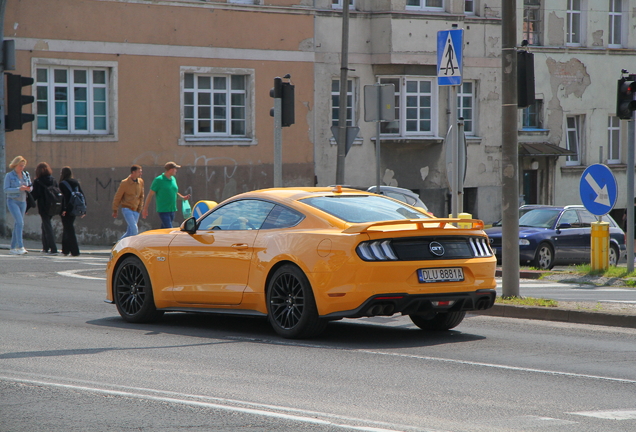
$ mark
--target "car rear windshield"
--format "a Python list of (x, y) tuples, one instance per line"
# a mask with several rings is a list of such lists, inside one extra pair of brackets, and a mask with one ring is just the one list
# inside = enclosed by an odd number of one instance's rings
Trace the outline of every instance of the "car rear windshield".
[(346, 195), (342, 196), (328, 196), (314, 197), (303, 199), (301, 202), (321, 210), (347, 222), (354, 223), (359, 223), (408, 219), (422, 219), (429, 218), (429, 216), (403, 204), (381, 196), (353, 195)]
[(519, 227), (550, 228), (553, 226), (561, 212), (559, 209), (520, 209)]

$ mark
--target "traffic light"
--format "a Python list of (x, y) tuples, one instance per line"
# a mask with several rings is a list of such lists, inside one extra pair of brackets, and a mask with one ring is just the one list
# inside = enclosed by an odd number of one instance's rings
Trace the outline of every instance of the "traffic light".
[[(289, 127), (295, 123), (295, 86), (287, 82), (283, 82), (279, 76), (274, 79), (274, 86), (270, 91), (270, 96), (273, 98), (281, 98), (281, 127)], [(270, 116), (275, 117), (274, 109), (270, 109)]]
[(633, 111), (636, 110), (636, 101), (634, 101), (634, 94), (636, 90), (636, 75), (630, 75), (629, 78), (622, 77), (622, 78), (618, 80), (617, 93), (617, 99), (616, 114), (619, 119), (626, 120), (631, 120), (633, 116)]
[(517, 78), (518, 108), (525, 108), (531, 105), (535, 102), (535, 90), (534, 67), (534, 54), (520, 49), (517, 53)]
[(34, 121), (35, 117), (33, 114), (28, 114), (22, 113), (22, 109), (23, 105), (32, 104), (34, 101), (34, 97), (30, 95), (22, 95), (22, 88), (33, 85), (34, 81), (33, 77), (25, 77), (18, 75), (7, 73), (7, 103), (5, 119), (5, 131), (12, 131), (17, 129), (21, 130), (23, 124)]
[(281, 125), (284, 127), (292, 126), (295, 122), (295, 86), (289, 83), (282, 83), (282, 112)]

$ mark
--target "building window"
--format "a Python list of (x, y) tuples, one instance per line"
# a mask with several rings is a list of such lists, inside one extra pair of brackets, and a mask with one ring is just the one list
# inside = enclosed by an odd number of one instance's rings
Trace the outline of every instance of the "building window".
[(435, 11), (444, 11), (444, 0), (407, 0), (406, 5), (406, 9), (432, 10)]
[(616, 164), (620, 163), (621, 156), (620, 155), (620, 136), (621, 138), (620, 129), (621, 131), (620, 123), (620, 119), (616, 116), (608, 116), (608, 158), (607, 162), (611, 164)]
[[(332, 106), (331, 114), (332, 118), (332, 126), (339, 126), (340, 104), (340, 80), (335, 78), (332, 82), (331, 96)], [(356, 126), (354, 108), (356, 105), (356, 101), (354, 89), (354, 84), (353, 80), (348, 80), (347, 84), (347, 103), (346, 126)]]
[(535, 102), (524, 109), (522, 113), (522, 125), (523, 129), (541, 129), (542, 127), (541, 115), (542, 111), (542, 100), (538, 99), (535, 99)]
[(256, 3), (255, 0), (228, 0), (228, 3), (243, 4), (249, 4), (251, 5)]
[(473, 0), (465, 0), (464, 5), (464, 12), (469, 15), (474, 15), (475, 13), (475, 1)]
[(583, 116), (566, 116), (566, 145), (568, 150), (577, 153), (574, 155), (568, 155), (566, 159), (566, 165), (580, 165), (581, 134), (582, 128)]
[(245, 137), (247, 133), (247, 89), (248, 77), (244, 75), (184, 73), (183, 89), (183, 119), (184, 135), (194, 137)]
[(581, 44), (581, 31), (582, 27), (581, 14), (581, 0), (567, 0), (567, 17), (566, 40), (566, 45), (577, 46)]
[(458, 113), (457, 111), (458, 118), (463, 116), (464, 122), (464, 133), (470, 135), (475, 135), (474, 125), (475, 117), (475, 109), (474, 102), (475, 98), (474, 93), (474, 82), (470, 81), (464, 81), (458, 90), (457, 101)]
[[(335, 9), (342, 9), (343, 5), (346, 0), (332, 0), (332, 8)], [(349, 0), (349, 9), (353, 9), (355, 6), (355, 0)]]
[(437, 88), (435, 79), (430, 77), (425, 78), (411, 77), (385, 77), (380, 79), (380, 84), (395, 84), (395, 102), (396, 118), (394, 122), (381, 122), (381, 133), (386, 134), (403, 136), (412, 135), (434, 135), (436, 131), (437, 103), (436, 98)]
[(36, 107), (37, 129), (38, 134), (70, 134), (101, 135), (109, 133), (109, 69), (102, 67), (70, 67), (52, 66), (36, 66)]
[(623, 19), (623, 10), (622, 6), (623, 0), (609, 0), (609, 38), (608, 45), (609, 47), (618, 48), (622, 47)]
[(541, 5), (540, 0), (524, 0), (523, 34), (523, 38), (528, 41), (529, 45), (541, 45), (541, 20), (540, 16), (541, 10)]

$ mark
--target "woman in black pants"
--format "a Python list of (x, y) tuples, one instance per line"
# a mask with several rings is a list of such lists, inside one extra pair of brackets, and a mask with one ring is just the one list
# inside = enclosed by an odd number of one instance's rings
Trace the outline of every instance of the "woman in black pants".
[[(71, 168), (67, 166), (62, 168), (59, 185), (60, 189), (64, 196), (64, 203), (61, 215), (63, 227), (62, 246), (62, 253), (67, 257), (69, 253), (73, 256), (79, 256), (80, 254), (75, 231), (74, 224), (76, 217), (72, 213), (72, 206), (70, 202), (72, 190), (78, 189), (83, 194), (79, 181), (73, 178)], [(62, 182), (65, 182), (70, 185), (70, 190), (67, 185)], [(85, 215), (81, 215), (82, 219)]]
[(37, 165), (35, 173), (36, 178), (33, 184), (33, 189), (32, 194), (37, 203), (38, 211), (41, 218), (42, 242), (43, 247), (42, 252), (52, 255), (56, 255), (58, 251), (55, 241), (55, 235), (51, 221), (52, 217), (49, 213), (49, 203), (47, 199), (47, 188), (51, 186), (58, 186), (55, 180), (52, 176), (52, 172), (50, 167), (46, 162), (42, 162)]

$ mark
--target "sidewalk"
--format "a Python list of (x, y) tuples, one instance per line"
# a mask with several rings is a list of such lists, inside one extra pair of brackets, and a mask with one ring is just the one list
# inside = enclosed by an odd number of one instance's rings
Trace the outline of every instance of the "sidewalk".
[[(91, 255), (106, 256), (110, 255), (111, 248), (106, 246), (84, 245), (79, 244), (80, 255)], [(40, 240), (23, 239), (24, 246), (29, 253), (39, 253), (42, 249), (42, 244)], [(10, 248), (11, 240), (6, 238), (0, 238), (0, 250), (9, 250)], [(57, 243), (58, 251), (61, 256), (61, 244)]]

